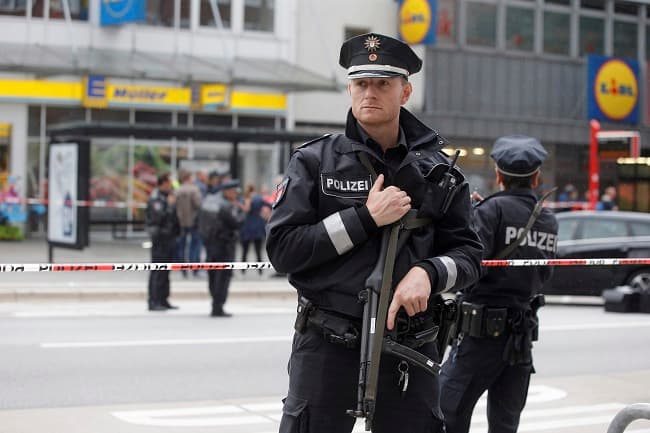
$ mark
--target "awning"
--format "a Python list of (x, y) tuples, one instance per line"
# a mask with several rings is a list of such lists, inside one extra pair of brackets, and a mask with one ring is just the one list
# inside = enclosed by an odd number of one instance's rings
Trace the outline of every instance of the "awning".
[(171, 81), (181, 83), (222, 83), (228, 85), (251, 85), (271, 88), (281, 91), (338, 91), (341, 87), (334, 77), (321, 76), (284, 60), (275, 59), (237, 58), (232, 59), (200, 57), (183, 54), (172, 55), (168, 54), (136, 51), (126, 51), (92, 48), (78, 48), (74, 51), (71, 47), (53, 46), (35, 46), (11, 43), (0, 43), (0, 71), (32, 73), (40, 77), (59, 75), (102, 75), (112, 78), (147, 79)]
[(167, 124), (132, 124), (121, 122), (71, 122), (54, 125), (47, 129), (47, 134), (52, 140), (74, 137), (132, 137), (139, 139), (168, 140), (174, 138), (181, 140), (191, 139), (197, 141), (225, 142), (238, 143), (242, 142), (251, 143), (272, 143), (276, 142), (295, 143), (306, 142), (322, 135), (322, 133), (313, 131), (299, 131), (277, 130), (265, 128), (235, 128), (196, 126), (191, 127), (183, 126), (171, 126)]

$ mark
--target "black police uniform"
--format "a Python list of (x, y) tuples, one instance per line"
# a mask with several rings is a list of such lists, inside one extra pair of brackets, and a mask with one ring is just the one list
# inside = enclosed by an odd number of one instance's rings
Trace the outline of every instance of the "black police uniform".
[[(168, 194), (156, 188), (149, 197), (145, 213), (145, 224), (150, 235), (152, 244), (151, 251), (151, 263), (160, 263), (171, 262), (175, 260), (175, 251), (177, 239), (180, 233), (180, 226), (176, 214), (175, 206), (168, 204)], [(148, 304), (150, 309), (164, 309), (170, 307), (168, 300), (170, 294), (169, 271), (151, 271), (149, 276), (148, 289)]]
[[(461, 293), (461, 332), (455, 342), (441, 373), (441, 405), (448, 433), (468, 432), (474, 406), (484, 391), (488, 390), (488, 419), (490, 432), (508, 433), (517, 431), (521, 411), (525, 405), (530, 376), (533, 371), (531, 351), (537, 324), (536, 314), (531, 311), (530, 300), (551, 276), (552, 267), (491, 267), (486, 268), (479, 282)], [(518, 238), (520, 232), (527, 224), (537, 200), (531, 189), (509, 189), (490, 196), (475, 206), (473, 224), (484, 245), (483, 259), (493, 259)], [(514, 136), (498, 139), (491, 154), (501, 171), (512, 176), (533, 175), (547, 155), (539, 141), (527, 137)], [(558, 225), (555, 216), (548, 208), (544, 208), (521, 244), (508, 255), (507, 259), (547, 259), (555, 256)]]
[[(219, 211), (216, 217), (216, 227), (213, 239), (205, 240), (206, 256), (207, 262), (234, 262), (236, 245), (239, 230), (245, 219), (245, 215), (242, 209), (234, 205), (222, 196), (224, 190), (240, 187), (239, 181), (233, 180), (219, 186), (220, 202)], [(230, 316), (223, 308), (226, 301), (232, 273), (232, 269), (208, 270), (208, 277), (209, 289), (212, 300), (212, 306), (211, 317)]]
[[(481, 244), (469, 225), (470, 209), (468, 187), (457, 170), (452, 171), (459, 181), (459, 189), (445, 215), (440, 212), (439, 195), (435, 195), (436, 179), (424, 179), (436, 165), (451, 162), (440, 150), (447, 142), (402, 107), (399, 118), (400, 128), (399, 144), (385, 153), (365, 134), (350, 111), (348, 115), (345, 134), (328, 135), (302, 146), (293, 154), (278, 192), (268, 230), (267, 251), (274, 268), (280, 273), (288, 273), (291, 284), (317, 308), (357, 325), (364, 309), (357, 297), (378, 259), (381, 234), (365, 205), (372, 182), (371, 175), (357, 155), (364, 153), (377, 172), (385, 175), (385, 186), (394, 185), (407, 192), (412, 199), (412, 208), (420, 210), (418, 216), (433, 219), (429, 225), (413, 230), (396, 260), (393, 281), (393, 288), (416, 263), (428, 270), (432, 284), (431, 304), (435, 302), (435, 293), (463, 288), (477, 280), (480, 267)], [(289, 365), (289, 392), (284, 404), (280, 433), (350, 432), (356, 420), (345, 413), (355, 408), (359, 366), (359, 351), (326, 341), (320, 330), (308, 326), (304, 332), (295, 334)], [(412, 367), (408, 389), (403, 396), (397, 386), (399, 360), (385, 354), (380, 364), (377, 403), (373, 425), (374, 432), (442, 432), (436, 379)], [(405, 53), (396, 51), (406, 44), (374, 33), (354, 38), (342, 46), (342, 65), (349, 66), (351, 53), (360, 51), (368, 58), (368, 53), (361, 44), (379, 43), (397, 57)], [(417, 350), (437, 360), (435, 345), (430, 342)], [(399, 58), (385, 61), (409, 69), (409, 62)], [(349, 47), (351, 43), (357, 44), (356, 50)], [(369, 77), (378, 71), (371, 68)]]

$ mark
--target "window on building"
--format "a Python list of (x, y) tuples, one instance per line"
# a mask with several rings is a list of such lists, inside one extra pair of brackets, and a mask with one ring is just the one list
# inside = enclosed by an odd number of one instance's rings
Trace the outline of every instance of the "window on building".
[(172, 27), (174, 26), (174, 0), (146, 0), (146, 14), (145, 23), (153, 26)]
[(549, 54), (568, 55), (570, 46), (570, 18), (569, 14), (549, 11), (544, 11), (544, 18), (543, 41), (543, 51)]
[(179, 20), (180, 18), (179, 27), (182, 29), (189, 29), (190, 27), (191, 19), (190, 14), (191, 0), (180, 0), (180, 15)]
[(188, 124), (188, 113), (184, 112), (180, 112), (182, 113), (177, 113), (177, 125), (180, 126), (187, 126)]
[(605, 24), (603, 18), (581, 16), (579, 22), (579, 42), (580, 56), (583, 56), (593, 54), (604, 54), (604, 30)]
[(244, 30), (256, 31), (273, 32), (274, 30), (274, 0), (245, 0), (244, 17)]
[(622, 57), (636, 59), (637, 57), (637, 27), (636, 23), (618, 21), (614, 21), (614, 32), (613, 55), (617, 57)]
[(344, 32), (344, 40), (347, 40), (354, 37), (368, 33), (370, 33), (370, 29), (369, 28), (359, 27), (345, 27)]
[(239, 116), (238, 121), (238, 127), (256, 128), (260, 128), (275, 129), (275, 117), (268, 117), (246, 116)]
[(605, 0), (581, 0), (580, 3), (581, 8), (587, 9), (600, 10), (604, 10), (605, 8)]
[(571, 4), (571, 0), (544, 0), (544, 3), (547, 4), (565, 5), (569, 6)]
[(232, 117), (228, 115), (206, 114), (198, 113), (193, 114), (193, 126), (219, 127), (232, 127)]
[[(67, 0), (70, 10), (71, 19), (87, 21), (88, 19), (88, 14), (89, 0)], [(49, 14), (50, 19), (65, 19), (63, 0), (49, 0), (50, 9)]]
[[(0, 0), (0, 15), (21, 16), (27, 16), (27, 0)], [(39, 18), (43, 17), (44, 8), (44, 4), (43, 0), (31, 0), (32, 7), (31, 16), (34, 17)]]
[(614, 4), (614, 12), (618, 14), (632, 15), (635, 16), (638, 14), (638, 7), (639, 7), (637, 3), (622, 1), (615, 1)]
[(533, 51), (534, 43), (534, 10), (530, 8), (508, 7), (506, 11), (506, 48), (509, 50)]
[(48, 106), (46, 109), (46, 124), (48, 127), (54, 125), (67, 122), (84, 122), (86, 109), (79, 107), (66, 107)]
[(100, 109), (91, 109), (91, 121), (98, 121), (121, 122), (130, 122), (130, 114), (129, 110)]
[(495, 4), (467, 3), (467, 4), (467, 19), (466, 42), (470, 45), (492, 47), (496, 47), (496, 24), (497, 8)]
[(40, 126), (41, 122), (40, 118), (41, 114), (41, 106), (28, 106), (28, 136), (32, 137), (36, 137), (40, 136)]
[(438, 0), (437, 25), (437, 33), (436, 37), (438, 43), (456, 43), (456, 22), (457, 0)]
[[(227, 29), (231, 29), (231, 0), (201, 0), (200, 5), (200, 26), (220, 27), (219, 20), (221, 20), (221, 26)], [(213, 6), (217, 7), (213, 11)]]
[(172, 117), (171, 113), (167, 112), (155, 111), (135, 111), (135, 123), (145, 123), (164, 124), (171, 125), (172, 121)]

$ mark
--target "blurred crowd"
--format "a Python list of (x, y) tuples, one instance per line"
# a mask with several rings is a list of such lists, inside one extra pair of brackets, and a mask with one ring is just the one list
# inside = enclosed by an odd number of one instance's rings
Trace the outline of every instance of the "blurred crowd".
[[(152, 240), (152, 262), (179, 262), (184, 263), (215, 262), (234, 262), (237, 243), (241, 248), (241, 261), (246, 263), (251, 245), (255, 254), (254, 261), (263, 262), (262, 252), (266, 234), (266, 225), (271, 213), (272, 204), (275, 198), (269, 187), (265, 185), (259, 189), (250, 182), (243, 187), (238, 179), (233, 179), (229, 173), (198, 171), (194, 173), (181, 169), (176, 180), (167, 172), (158, 176), (157, 186), (148, 199), (145, 220), (147, 228)], [(208, 286), (212, 299), (211, 317), (230, 317), (223, 307), (226, 301), (232, 270), (207, 271)], [(178, 308), (169, 303), (169, 271), (151, 271), (149, 283), (149, 310), (162, 311)], [(188, 269), (181, 272), (184, 278), (205, 276), (205, 271)], [(276, 182), (282, 181), (280, 176)]]

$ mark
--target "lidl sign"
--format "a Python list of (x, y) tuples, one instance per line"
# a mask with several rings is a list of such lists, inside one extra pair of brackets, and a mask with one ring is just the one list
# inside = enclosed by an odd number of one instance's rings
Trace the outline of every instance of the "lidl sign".
[(437, 0), (400, 0), (399, 11), (399, 27), (400, 39), (409, 44), (434, 44), (436, 35)]
[(588, 63), (588, 118), (611, 122), (630, 123), (636, 124), (639, 120), (639, 67), (637, 61), (603, 56), (589, 56)]

